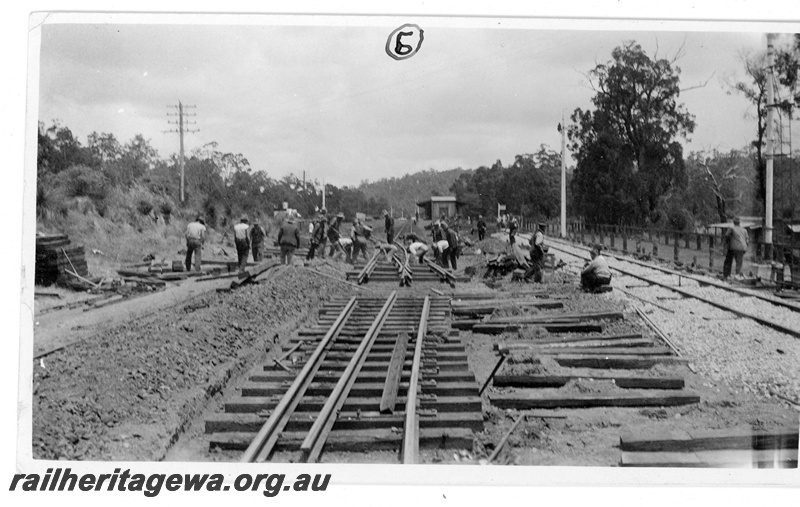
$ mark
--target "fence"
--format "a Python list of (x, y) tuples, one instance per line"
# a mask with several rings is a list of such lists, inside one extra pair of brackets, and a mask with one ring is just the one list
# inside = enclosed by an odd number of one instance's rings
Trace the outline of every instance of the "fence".
[[(693, 232), (671, 230), (659, 228), (644, 228), (618, 225), (590, 224), (580, 221), (567, 222), (567, 238), (577, 243), (586, 244), (599, 243), (612, 250), (628, 253), (646, 255), (663, 260), (671, 260), (682, 265), (690, 265), (697, 269), (712, 271), (722, 271), (725, 255), (725, 243), (723, 233)], [(747, 273), (748, 268), (758, 270), (756, 264), (774, 261), (784, 264), (796, 283), (800, 282), (800, 241), (795, 240), (791, 242), (774, 243), (772, 259), (764, 259), (765, 246), (764, 242), (751, 242), (749, 251), (745, 254), (745, 265), (742, 272)], [(547, 223), (546, 235), (556, 237), (560, 236), (560, 223)], [(531, 231), (535, 229), (536, 223), (532, 221), (526, 221), (522, 230)], [(778, 280), (782, 281), (782, 274), (779, 270)]]

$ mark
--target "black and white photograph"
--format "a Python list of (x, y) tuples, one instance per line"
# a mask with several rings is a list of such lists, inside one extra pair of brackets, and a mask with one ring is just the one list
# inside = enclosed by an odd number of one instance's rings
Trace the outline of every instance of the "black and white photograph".
[[(678, 481), (758, 470), (758, 481), (797, 484), (800, 378), (800, 24), (562, 19), (503, 16), (190, 14), (54, 12), (32, 15), (29, 29), (23, 255), (18, 454), (55, 470), (42, 480), (65, 483), (59, 463), (203, 464), (224, 467), (270, 462), (268, 471), (303, 464), (307, 478), (260, 475), (243, 487), (270, 497), (284, 490), (324, 492), (340, 469), (372, 470), (371, 483), (403, 476), (406, 465), (425, 465), (410, 482), (426, 484), (426, 474), (468, 486), (496, 476), (525, 485), (534, 471), (648, 474), (658, 469)], [(10, 488), (44, 491), (47, 485), (21, 473)], [(132, 475), (126, 483), (146, 493), (152, 482)], [(239, 488), (244, 481), (225, 476), (216, 487)]]

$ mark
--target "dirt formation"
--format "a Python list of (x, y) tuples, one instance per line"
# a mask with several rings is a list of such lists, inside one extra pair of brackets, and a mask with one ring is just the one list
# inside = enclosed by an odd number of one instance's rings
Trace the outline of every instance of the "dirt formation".
[(159, 460), (181, 429), (212, 394), (222, 388), (229, 377), (275, 346), (272, 339), (276, 333), (281, 338), (323, 301), (352, 291), (346, 285), (321, 277), (301, 268), (291, 268), (267, 282), (245, 286), (235, 292), (206, 294), (176, 309), (155, 312), (151, 317), (119, 326), (35, 361), (33, 367), (33, 457), (43, 459), (115, 460)]

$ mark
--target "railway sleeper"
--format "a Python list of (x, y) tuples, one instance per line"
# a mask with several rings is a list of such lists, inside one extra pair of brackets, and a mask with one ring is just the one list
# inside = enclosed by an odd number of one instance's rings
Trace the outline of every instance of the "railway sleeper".
[[(438, 396), (422, 395), (420, 399), (420, 409), (434, 409), (440, 412), (462, 412), (471, 411), (480, 412), (482, 408), (481, 398), (477, 396)], [(279, 402), (282, 396), (241, 396), (226, 402), (224, 407), (226, 413), (258, 413), (272, 410)], [(371, 397), (367, 398), (359, 397), (350, 397), (345, 401), (342, 410), (353, 412), (360, 411), (364, 412), (377, 410), (381, 401), (381, 397)], [(297, 411), (301, 412), (320, 411), (327, 399), (323, 397), (304, 397), (298, 406)], [(406, 396), (397, 399), (394, 411), (395, 413), (404, 411)]]
[[(475, 378), (473, 373), (469, 371), (439, 371), (435, 369), (429, 369), (420, 372), (422, 378), (436, 380), (440, 382), (451, 382), (455, 381), (464, 382), (475, 382)], [(263, 372), (258, 372), (249, 376), (249, 381), (253, 382), (292, 383), (296, 377), (282, 370), (266, 370)], [(361, 371), (356, 379), (355, 383), (374, 382), (383, 381), (386, 377), (386, 373), (377, 371)], [(317, 373), (316, 378), (323, 378), (338, 379), (339, 375), (335, 371), (326, 371)], [(410, 376), (410, 369), (405, 369), (401, 375), (401, 380), (408, 380)]]
[[(402, 428), (404, 424), (405, 414), (401, 412), (389, 415), (380, 414), (376, 411), (368, 413), (341, 412), (333, 425), (333, 431), (340, 430), (356, 430), (386, 428)], [(212, 415), (205, 420), (205, 433), (234, 432), (258, 432), (266, 420), (265, 416), (255, 414), (243, 413), (228, 414), (228, 413)], [(483, 430), (484, 421), (481, 412), (456, 412), (452, 413), (436, 412), (434, 416), (419, 415), (419, 428), (467, 428), (478, 432)], [(284, 431), (302, 431), (306, 432), (311, 429), (319, 412), (295, 412), (289, 419)]]
[[(332, 452), (342, 451), (347, 452), (359, 452), (376, 450), (391, 451), (398, 451), (402, 445), (403, 439), (402, 433), (391, 429), (357, 430), (334, 430), (328, 435), (323, 451)], [(471, 450), (473, 446), (474, 434), (472, 430), (465, 428), (425, 428), (420, 430), (419, 437), (419, 445), (421, 449), (458, 449)], [(232, 432), (230, 433), (217, 433), (210, 436), (209, 441), (209, 449), (217, 448), (224, 450), (246, 450), (250, 443), (257, 434), (253, 432)], [(305, 437), (305, 433), (293, 432), (287, 432), (280, 435), (275, 446), (275, 451), (297, 451)]]
[[(431, 380), (424, 380), (419, 383), (426, 393), (435, 394), (439, 396), (467, 396), (477, 394), (477, 385), (473, 382), (438, 382)], [(240, 388), (242, 396), (264, 396), (281, 395), (288, 389), (288, 385), (281, 383), (253, 382), (246, 382)], [(383, 394), (384, 382), (374, 382), (372, 383), (355, 383), (350, 391), (349, 396), (371, 397), (375, 396), (379, 397)], [(305, 396), (329, 396), (335, 386), (335, 382), (312, 382), (305, 391)], [(408, 382), (401, 382), (399, 388), (398, 395), (404, 395), (408, 388)]]

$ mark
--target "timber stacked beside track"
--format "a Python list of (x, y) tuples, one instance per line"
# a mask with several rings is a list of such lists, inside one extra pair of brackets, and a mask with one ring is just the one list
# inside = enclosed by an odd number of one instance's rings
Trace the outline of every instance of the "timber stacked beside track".
[[(277, 407), (293, 403), (286, 396), (297, 396), (292, 387), (298, 374), (283, 363), (262, 364), (241, 387), (241, 395), (226, 402), (224, 413), (205, 420), (211, 448), (249, 450), (250, 460), (263, 461), (274, 451), (299, 451), (327, 405), (336, 406), (331, 400), (354, 362), (359, 350), (365, 349), (365, 361), (356, 369), (354, 381), (345, 390), (344, 399), (332, 417), (333, 422), (323, 439), (324, 451), (399, 450), (404, 445), (407, 395), (410, 381), (414, 375), (414, 362), (418, 335), (423, 337), (418, 371), (417, 410), (419, 431), (413, 443), (424, 448), (472, 448), (473, 432), (483, 430), (480, 398), (474, 376), (469, 370), (465, 349), (460, 340), (449, 336), (448, 324), (450, 305), (447, 298), (425, 298), (402, 294), (391, 303), (381, 298), (358, 297), (350, 310), (351, 300), (333, 300), (324, 305), (315, 324), (299, 331), (292, 339), (292, 345), (299, 345), (295, 352), (297, 369), (306, 364), (326, 337), (330, 339), (319, 355), (318, 368), (312, 368), (313, 377), (301, 392), (295, 408), (286, 418), (285, 424), (271, 450), (255, 449), (254, 439)], [(377, 318), (389, 307), (371, 345), (364, 347), (368, 337), (376, 328)], [(420, 334), (421, 318), (426, 310), (429, 314)], [(423, 310), (427, 299), (429, 308)]]

